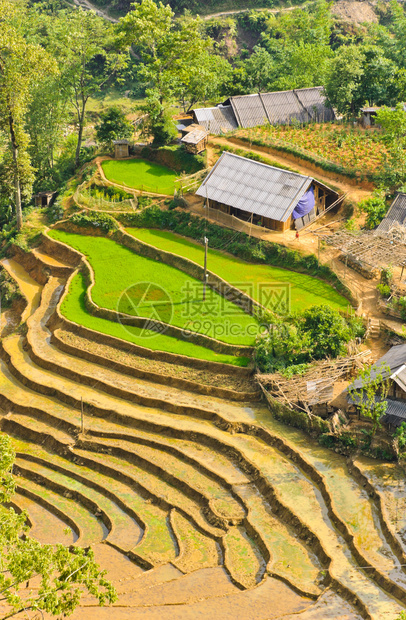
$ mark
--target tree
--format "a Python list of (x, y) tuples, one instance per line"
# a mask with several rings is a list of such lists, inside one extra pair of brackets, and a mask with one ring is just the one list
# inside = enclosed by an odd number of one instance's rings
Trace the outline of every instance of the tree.
[(272, 83), (275, 79), (278, 72), (272, 55), (263, 47), (255, 46), (251, 55), (245, 63), (245, 68), (248, 80), (248, 87), (250, 91), (260, 92), (267, 91)]
[(159, 93), (152, 91), (147, 91), (147, 98), (144, 104), (140, 109), (145, 114), (141, 127), (143, 137), (153, 136), (153, 143), (156, 145), (163, 145), (168, 144), (174, 140), (177, 135), (177, 131), (172, 119), (171, 110), (160, 101)]
[(351, 398), (358, 408), (360, 416), (372, 419), (372, 431), (371, 436), (375, 435), (376, 431), (380, 425), (380, 421), (387, 409), (387, 398), (390, 386), (390, 379), (391, 371), (389, 365), (383, 364), (381, 366), (365, 368), (360, 370), (356, 379), (361, 381), (361, 386), (357, 388), (350, 387), (348, 390)]
[(75, 167), (79, 165), (80, 152), (85, 124), (86, 108), (90, 97), (98, 93), (108, 82), (114, 74), (125, 67), (127, 60), (126, 50), (120, 46), (114, 25), (100, 17), (91, 11), (85, 11), (80, 8), (72, 11), (62, 11), (58, 13), (58, 17), (48, 21), (49, 37), (49, 48), (58, 60), (61, 73), (61, 88), (73, 107), (75, 112), (77, 123), (77, 143), (75, 155)]
[(139, 74), (161, 105), (168, 103), (175, 99), (182, 100), (188, 108), (201, 97), (205, 99), (217, 90), (222, 72), (231, 70), (228, 63), (214, 54), (214, 43), (211, 38), (203, 36), (203, 24), (200, 18), (194, 18), (188, 15), (176, 20), (170, 7), (161, 3), (157, 4), (152, 0), (144, 0), (126, 16), (120, 20), (120, 27), (127, 43), (133, 45), (141, 60)]
[(129, 139), (133, 136), (134, 128), (131, 122), (127, 119), (125, 114), (119, 106), (112, 106), (100, 114), (100, 122), (96, 126), (96, 138), (100, 143), (109, 147), (112, 145), (113, 140), (127, 138)]
[(351, 45), (341, 47), (332, 61), (330, 74), (325, 84), (325, 88), (330, 104), (336, 109), (338, 113), (348, 117), (358, 114), (360, 105), (359, 98), (359, 87), (364, 74), (364, 69), (365, 57), (362, 51), (355, 45)]
[(18, 0), (14, 2), (10, 0), (0, 0), (0, 130), (5, 132), (9, 140), (11, 159), (7, 164), (6, 168), (12, 176), (12, 183), (18, 230), (22, 228), (22, 194), (29, 194), (33, 184), (33, 172), (28, 152), (29, 139), (25, 127), (25, 122), (33, 90), (38, 84), (43, 74), (50, 74), (56, 70), (55, 64), (48, 54), (39, 46), (26, 41), (23, 35), (23, 25), (26, 14), (26, 6), (24, 0)]
[(32, 163), (36, 170), (35, 191), (57, 189), (59, 180), (55, 166), (59, 147), (63, 139), (63, 131), (67, 123), (67, 103), (63, 96), (59, 76), (45, 76), (40, 84), (33, 90), (32, 99), (28, 109), (26, 124), (26, 129), (30, 137), (29, 151)]
[(305, 363), (310, 360), (311, 342), (309, 336), (301, 332), (296, 325), (282, 324), (271, 325), (269, 331), (260, 338), (256, 346), (256, 351), (255, 360), (259, 370), (266, 373), (271, 372), (280, 371), (292, 365)]
[[(79, 604), (82, 593), (87, 592), (94, 596), (101, 605), (114, 602), (117, 598), (116, 592), (110, 582), (105, 579), (105, 572), (100, 570), (94, 559), (94, 552), (78, 547), (68, 548), (61, 545), (43, 545), (28, 535), (27, 516), (25, 512), (18, 514), (11, 508), (5, 507), (12, 499), (15, 489), (15, 484), (12, 474), (12, 469), (15, 457), (10, 437), (1, 434), (0, 439), (0, 583), (1, 601), (7, 605), (9, 610), (2, 620), (6, 620), (22, 612), (33, 611), (47, 612), (53, 615), (69, 615)], [(34, 577), (40, 580), (39, 590), (32, 592), (24, 591), (25, 583)]]
[(305, 310), (301, 316), (301, 329), (309, 335), (312, 346), (312, 355), (314, 359), (321, 359), (328, 356), (335, 358), (343, 352), (345, 343), (349, 341), (352, 335), (350, 328), (339, 312), (326, 305), (313, 306), (307, 310)]

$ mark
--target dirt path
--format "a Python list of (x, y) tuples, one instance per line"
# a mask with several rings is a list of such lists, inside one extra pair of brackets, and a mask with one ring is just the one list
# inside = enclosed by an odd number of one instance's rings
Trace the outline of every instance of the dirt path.
[(307, 6), (315, 3), (310, 2), (308, 3), (296, 6), (284, 7), (280, 7), (276, 9), (260, 8), (244, 9), (240, 9), (220, 12), (202, 16), (202, 19), (206, 21), (215, 18), (223, 16), (234, 15), (245, 13), (249, 10), (261, 12), (265, 12), (269, 14), (273, 14), (285, 12), (292, 11), (298, 8), (303, 9)]
[(93, 10), (96, 14), (113, 23), (117, 23), (119, 21), (118, 20), (108, 15), (108, 13), (97, 7), (87, 0), (73, 0), (75, 5), (79, 7), (81, 7), (87, 10)]
[(314, 177), (326, 184), (332, 184), (342, 192), (348, 194), (348, 199), (355, 202), (358, 202), (370, 196), (373, 189), (365, 189), (347, 180), (341, 175), (330, 173), (312, 164), (286, 153), (268, 147), (250, 146), (246, 143), (236, 138), (211, 137), (210, 144), (213, 145), (237, 147), (242, 150), (249, 152), (250, 151), (262, 155), (270, 155), (272, 160), (285, 166), (288, 166), (301, 174)]

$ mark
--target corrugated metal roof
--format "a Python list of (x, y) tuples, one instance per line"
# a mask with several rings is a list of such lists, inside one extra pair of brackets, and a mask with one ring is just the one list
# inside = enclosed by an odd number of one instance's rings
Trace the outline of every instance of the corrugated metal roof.
[(261, 95), (257, 94), (235, 96), (230, 98), (230, 102), (238, 122), (239, 126), (246, 128), (262, 125), (268, 122), (268, 116)]
[(225, 106), (220, 105), (216, 107), (195, 109), (193, 112), (197, 123), (202, 126), (211, 133), (215, 134), (226, 133), (234, 130), (238, 128), (238, 124), (233, 111), (231, 105)]
[(302, 175), (277, 168), (226, 152), (224, 152), (210, 173), (197, 191), (198, 195), (241, 210), (283, 222), (287, 221), (297, 203), (309, 187), (313, 179)]
[(301, 123), (306, 123), (311, 121), (326, 122), (333, 120), (335, 116), (334, 111), (327, 106), (323, 87), (315, 87), (295, 90), (237, 96), (233, 96), (229, 100), (239, 125), (244, 128), (254, 127), (268, 122), (274, 125), (279, 124), (289, 124), (294, 118)]
[(262, 99), (266, 108), (269, 121), (272, 125), (279, 124), (289, 124), (294, 118), (300, 122), (308, 122), (309, 119), (305, 112), (293, 90), (289, 91), (285, 91), (263, 94)]
[(335, 114), (333, 109), (327, 105), (323, 87), (315, 87), (311, 88), (297, 89), (294, 91), (310, 119), (316, 122), (329, 122), (335, 119)]
[(388, 404), (386, 412), (382, 420), (384, 423), (393, 425), (394, 426), (399, 426), (406, 421), (406, 402), (402, 401), (393, 400), (388, 398), (387, 401)]
[[(384, 379), (390, 376), (402, 367), (406, 362), (406, 344), (394, 346), (372, 366), (371, 375), (371, 379), (375, 378), (380, 371)], [(354, 389), (359, 389), (362, 385), (362, 380), (357, 378), (350, 387)], [(387, 365), (388, 369), (382, 369)]]
[(376, 229), (380, 231), (387, 232), (391, 229), (393, 225), (397, 223), (404, 226), (406, 219), (406, 194), (399, 192), (395, 198), (388, 212), (385, 217)]
[(187, 133), (181, 140), (181, 142), (186, 143), (193, 144), (197, 144), (204, 139), (208, 135), (208, 131), (204, 129), (197, 129), (197, 128)]

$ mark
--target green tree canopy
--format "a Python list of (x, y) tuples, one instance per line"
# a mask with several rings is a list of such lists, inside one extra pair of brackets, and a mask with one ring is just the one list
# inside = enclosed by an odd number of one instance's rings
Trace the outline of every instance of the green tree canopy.
[(128, 138), (128, 139), (132, 138), (134, 132), (134, 128), (131, 122), (127, 119), (125, 114), (119, 106), (111, 106), (100, 114), (100, 121), (96, 126), (96, 138), (100, 143), (109, 147), (112, 145), (113, 140)]
[(16, 213), (18, 230), (22, 225), (22, 198), (30, 196), (34, 179), (28, 150), (29, 138), (25, 128), (26, 119), (34, 89), (38, 86), (43, 75), (57, 71), (55, 63), (49, 55), (39, 45), (27, 42), (24, 36), (24, 21), (28, 15), (25, 0), (0, 0), (0, 130), (6, 134), (9, 146), (9, 150), (3, 165), (3, 172), (7, 173), (7, 181), (12, 188)]
[(125, 67), (128, 54), (124, 46), (120, 47), (120, 42), (114, 25), (100, 17), (91, 11), (85, 11), (80, 8), (72, 11), (60, 11), (56, 18), (48, 19), (48, 49), (58, 59), (61, 75), (61, 86), (65, 96), (74, 109), (77, 123), (77, 144), (75, 156), (75, 165), (79, 165), (79, 160), (85, 122), (86, 108), (90, 97), (95, 95), (108, 83), (112, 76)]
[[(12, 500), (15, 490), (15, 484), (12, 473), (15, 456), (10, 437), (0, 434), (0, 583), (1, 599), (10, 609), (2, 620), (6, 620), (24, 611), (43, 611), (55, 615), (69, 615), (79, 605), (82, 594), (86, 592), (94, 596), (100, 605), (111, 603), (118, 599), (116, 593), (110, 582), (105, 579), (105, 573), (100, 571), (95, 561), (93, 552), (79, 547), (68, 548), (61, 545), (43, 545), (28, 535), (27, 516), (25, 512), (18, 514), (13, 509), (5, 506)], [(40, 579), (39, 589), (33, 592), (25, 590), (25, 583), (34, 577)]]

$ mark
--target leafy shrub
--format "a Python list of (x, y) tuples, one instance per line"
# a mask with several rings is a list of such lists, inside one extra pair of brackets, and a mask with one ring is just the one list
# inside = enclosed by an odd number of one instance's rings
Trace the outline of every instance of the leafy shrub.
[(81, 213), (75, 214), (71, 217), (70, 221), (77, 226), (88, 228), (98, 228), (106, 233), (118, 229), (118, 225), (116, 221), (113, 217), (108, 214), (102, 213), (85, 213)]
[(380, 283), (380, 284), (377, 285), (377, 289), (381, 296), (386, 299), (389, 298), (389, 297), (391, 293), (391, 289), (389, 285)]
[(380, 223), (385, 216), (388, 208), (386, 204), (384, 192), (376, 190), (372, 196), (360, 202), (359, 205), (360, 210), (367, 214), (365, 225), (367, 229), (373, 229), (380, 224)]
[(381, 283), (384, 284), (389, 285), (392, 283), (393, 279), (393, 271), (391, 267), (386, 267), (381, 270), (380, 279)]
[(396, 430), (393, 436), (393, 437), (397, 439), (399, 447), (401, 451), (406, 447), (406, 422), (402, 422), (401, 424)]
[(351, 339), (352, 333), (348, 324), (338, 311), (334, 310), (325, 304), (318, 306), (314, 306), (303, 312), (302, 317), (303, 323), (302, 330), (308, 334), (312, 345), (312, 355), (314, 359), (322, 359), (327, 356), (335, 358), (345, 351), (345, 343)]
[(21, 298), (21, 294), (14, 280), (3, 267), (0, 271), (0, 284), (1, 300), (2, 308), (7, 308), (11, 306), (14, 300)]
[(362, 317), (355, 316), (347, 320), (347, 322), (352, 332), (353, 339), (354, 338), (363, 338), (365, 334), (366, 330)]

